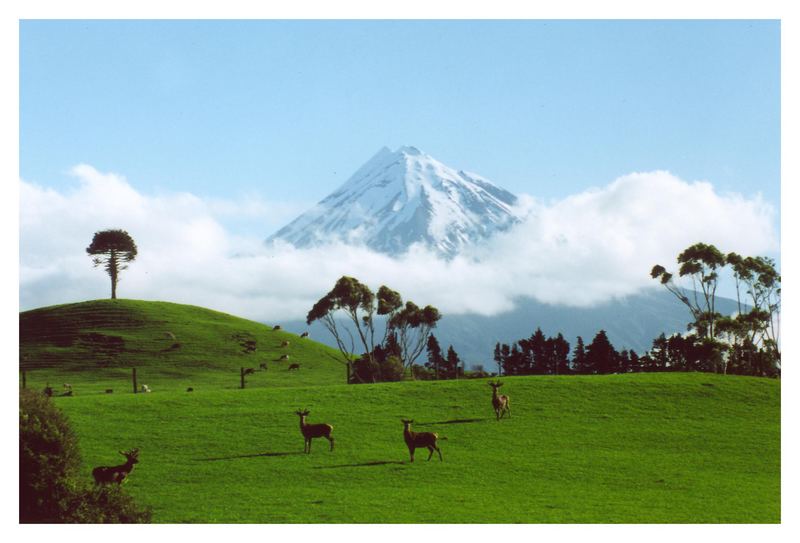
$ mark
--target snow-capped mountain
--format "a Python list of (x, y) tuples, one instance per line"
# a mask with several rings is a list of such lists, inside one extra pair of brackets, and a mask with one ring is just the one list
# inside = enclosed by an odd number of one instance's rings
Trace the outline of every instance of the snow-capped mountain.
[(421, 243), (445, 256), (451, 257), (467, 245), (477, 242), (509, 227), (520, 220), (514, 209), (517, 197), (478, 175), (450, 168), (414, 147), (406, 146), (393, 151), (384, 147), (339, 188), (308, 211), (270, 237), (267, 241), (282, 240), (298, 247), (308, 247), (336, 239), (365, 245), (377, 251), (393, 255), (403, 254), (413, 243)]

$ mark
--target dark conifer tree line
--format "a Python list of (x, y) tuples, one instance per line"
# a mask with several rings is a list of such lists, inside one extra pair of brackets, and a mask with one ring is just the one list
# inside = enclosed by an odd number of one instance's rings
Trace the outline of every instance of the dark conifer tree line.
[(780, 368), (767, 350), (736, 346), (729, 351), (720, 351), (715, 345), (690, 334), (685, 335), (677, 334), (668, 337), (662, 334), (653, 341), (651, 349), (642, 355), (627, 349), (617, 351), (604, 330), (600, 330), (589, 344), (585, 345), (583, 338), (578, 336), (570, 356), (570, 345), (559, 332), (556, 337), (546, 337), (538, 327), (531, 337), (509, 344), (496, 343), (494, 350), (494, 358), (500, 375), (572, 374), (599, 374), (678, 371), (685, 372), (694, 371), (775, 377), (780, 376)]

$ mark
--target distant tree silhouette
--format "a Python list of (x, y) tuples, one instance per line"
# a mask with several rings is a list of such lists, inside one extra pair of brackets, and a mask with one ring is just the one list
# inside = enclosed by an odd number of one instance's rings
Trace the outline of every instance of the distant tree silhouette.
[(451, 344), (448, 349), (443, 368), (440, 370), (440, 374), (446, 379), (452, 379), (461, 375), (461, 360)]
[(551, 365), (548, 349), (547, 340), (541, 329), (538, 326), (534, 333), (527, 339), (520, 340), (519, 344), (522, 354), (521, 374), (545, 374), (550, 372), (548, 370)]
[(605, 331), (601, 329), (596, 335), (593, 340), (586, 348), (586, 353), (587, 365), (591, 373), (604, 374), (611, 373), (618, 369), (618, 354), (610, 342)]
[(113, 229), (96, 232), (89, 247), (86, 248), (87, 255), (93, 256), (92, 260), (95, 267), (103, 265), (111, 280), (111, 298), (116, 300), (116, 289), (119, 278), (119, 273), (127, 268), (127, 263), (135, 260), (137, 253), (137, 247), (131, 236), (124, 230)]
[(584, 341), (581, 336), (577, 336), (576, 345), (572, 355), (572, 368), (575, 373), (582, 374), (591, 373), (588, 364)]
[(552, 356), (552, 373), (558, 374), (566, 374), (570, 372), (570, 359), (569, 361), (570, 346), (561, 333), (558, 333), (556, 337), (548, 339), (548, 343)]
[(445, 361), (442, 352), (440, 345), (434, 334), (430, 334), (427, 343), (427, 349), (428, 361), (425, 365), (426, 367), (434, 372), (435, 379), (439, 379), (439, 375), (440, 369)]

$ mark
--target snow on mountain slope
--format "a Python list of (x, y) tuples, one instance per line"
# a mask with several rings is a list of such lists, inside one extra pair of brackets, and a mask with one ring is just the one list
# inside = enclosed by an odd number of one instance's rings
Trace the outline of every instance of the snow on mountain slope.
[(406, 146), (394, 151), (384, 147), (339, 188), (308, 211), (270, 237), (267, 241), (281, 240), (299, 247), (307, 247), (338, 239), (351, 243), (363, 244), (377, 251), (393, 255), (403, 254), (413, 243), (421, 243), (445, 256), (451, 257), (467, 245), (475, 243), (509, 227), (520, 220), (513, 207), (517, 197), (476, 174), (452, 169), (414, 147)]

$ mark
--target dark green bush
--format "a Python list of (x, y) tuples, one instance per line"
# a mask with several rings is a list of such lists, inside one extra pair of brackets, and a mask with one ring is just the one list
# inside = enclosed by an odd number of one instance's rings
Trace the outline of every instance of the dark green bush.
[(149, 522), (151, 515), (150, 511), (137, 508), (130, 497), (125, 495), (119, 487), (93, 487), (78, 479), (80, 460), (77, 438), (64, 415), (47, 396), (41, 393), (23, 389), (20, 393), (19, 413), (20, 489), (20, 523), (64, 523)]
[(80, 464), (76, 437), (64, 415), (57, 409), (46, 395), (28, 390), (21, 390), (19, 410), (20, 496), (20, 522), (57, 522), (69, 508), (75, 492), (72, 480)]

